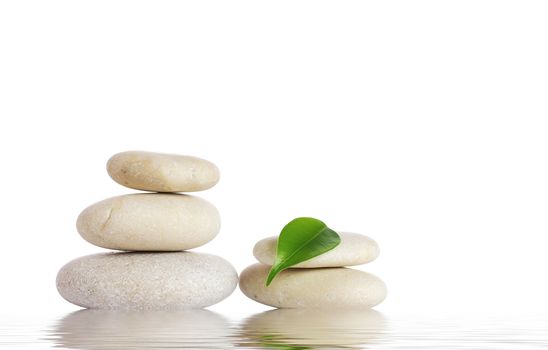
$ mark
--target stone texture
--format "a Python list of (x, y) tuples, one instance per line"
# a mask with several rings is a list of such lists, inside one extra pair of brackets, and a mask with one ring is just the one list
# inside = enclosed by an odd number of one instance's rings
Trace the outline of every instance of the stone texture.
[[(333, 267), (350, 266), (364, 264), (375, 260), (379, 254), (379, 246), (374, 240), (364, 235), (350, 233), (340, 232), (341, 243), (332, 250), (316, 257), (291, 267), (294, 268), (304, 268)], [(275, 259), (276, 253), (277, 241), (278, 237), (269, 237), (258, 242), (253, 249), (253, 253), (256, 259), (260, 262), (267, 265), (272, 265)]]
[(105, 253), (86, 256), (74, 260), (62, 267), (57, 276), (57, 288), (62, 297), (72, 303), (86, 308), (101, 309), (149, 310), (170, 309), (200, 308), (209, 306), (219, 302), (229, 296), (237, 286), (238, 280), (237, 272), (226, 260), (213, 255), (189, 252), (173, 252), (171, 253)]
[(138, 251), (174, 251), (190, 249), (203, 245), (213, 239), (220, 230), (220, 218), (217, 209), (210, 203), (198, 197), (178, 194), (161, 194), (143, 193), (114, 197), (101, 201), (86, 208), (79, 216), (77, 220), (77, 230), (85, 240), (97, 246), (110, 249)]
[(127, 151), (112, 156), (107, 163), (107, 170), (112, 179), (122, 185), (130, 188), (148, 191), (163, 192), (189, 192), (205, 190), (212, 187), (219, 181), (220, 175), (218, 168), (212, 163), (206, 160), (195, 157), (179, 155), (136, 151)]
[(369, 273), (353, 269), (343, 268), (293, 269), (286, 270), (277, 275), (270, 285), (266, 288), (265, 281), (271, 266), (260, 264), (254, 264), (245, 269), (240, 276), (240, 288), (245, 295), (258, 302), (278, 308), (342, 308), (373, 307), (385, 299), (387, 292), (385, 284), (377, 277)]

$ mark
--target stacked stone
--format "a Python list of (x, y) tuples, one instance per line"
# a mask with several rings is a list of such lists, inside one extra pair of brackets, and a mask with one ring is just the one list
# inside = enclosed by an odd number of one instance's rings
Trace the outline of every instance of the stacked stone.
[(311, 259), (300, 263), (278, 274), (269, 286), (264, 283), (275, 259), (277, 243), (277, 237), (269, 237), (258, 242), (254, 247), (253, 254), (260, 263), (249, 266), (240, 274), (240, 288), (246, 296), (260, 303), (279, 308), (354, 308), (358, 307), (369, 308), (378, 304), (385, 299), (387, 292), (386, 286), (382, 280), (372, 274), (359, 270), (345, 267), (364, 264), (375, 260), (379, 254), (378, 244), (372, 239), (363, 235), (352, 233), (339, 232), (341, 242), (337, 247), (323, 254)]
[(77, 229), (81, 236), (90, 243), (103, 248), (125, 251), (96, 254), (79, 258), (68, 263), (59, 272), (57, 278), (57, 288), (62, 297), (72, 303), (86, 308), (105, 309), (178, 309), (207, 307), (219, 302), (229, 296), (237, 286), (238, 276), (233, 266), (225, 260), (215, 255), (185, 251), (203, 245), (213, 239), (220, 231), (220, 218), (217, 209), (210, 203), (199, 197), (176, 193), (206, 190), (219, 181), (219, 170), (213, 163), (202, 159), (187, 156), (131, 151), (114, 155), (107, 163), (107, 170), (112, 179), (125, 187), (157, 193), (136, 193), (109, 198), (87, 207), (77, 218)]

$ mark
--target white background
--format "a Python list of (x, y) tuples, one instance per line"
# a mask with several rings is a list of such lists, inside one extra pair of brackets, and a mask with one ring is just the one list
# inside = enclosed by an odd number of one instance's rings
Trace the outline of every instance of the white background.
[[(377, 310), (389, 313), (488, 312), (548, 311), (547, 247), (548, 175), (548, 4), (543, 1), (273, 1), (3, 1), (0, 5), (0, 149), (1, 155), (0, 314), (66, 313), (77, 308), (58, 296), (54, 283), (57, 270), (70, 259), (102, 250), (86, 243), (75, 230), (76, 216), (87, 206), (106, 197), (133, 192), (112, 182), (104, 170), (107, 159), (116, 152), (135, 149), (195, 155), (211, 160), (221, 168), (222, 179), (216, 188), (197, 194), (213, 202), (222, 213), (223, 229), (215, 240), (197, 250), (225, 256), (240, 271), (253, 262), (252, 247), (262, 237), (278, 234), (285, 223), (297, 216), (316, 216), (335, 229), (368, 234), (379, 242), (382, 253), (378, 260), (361, 268), (379, 275), (389, 286), (389, 297)], [(262, 311), (267, 308), (246, 298), (239, 291), (211, 309), (227, 314)]]

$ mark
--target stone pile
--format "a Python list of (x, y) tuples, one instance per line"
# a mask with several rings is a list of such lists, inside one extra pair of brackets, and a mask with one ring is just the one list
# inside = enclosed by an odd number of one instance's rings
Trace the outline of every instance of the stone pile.
[(218, 211), (213, 205), (201, 198), (179, 193), (205, 190), (215, 185), (219, 179), (219, 169), (209, 161), (194, 157), (134, 151), (115, 154), (107, 163), (107, 170), (112, 179), (125, 187), (157, 193), (141, 193), (124, 195), (105, 199), (86, 208), (77, 219), (77, 230), (86, 241), (99, 247), (127, 252), (113, 252), (90, 255), (71, 261), (60, 270), (57, 277), (57, 290), (66, 300), (81, 307), (100, 309), (178, 309), (206, 307), (219, 302), (229, 296), (237, 286), (238, 278), (237, 271), (226, 260), (214, 255), (185, 251), (203, 245), (212, 240), (220, 231), (220, 219)]
[(345, 267), (364, 264), (375, 260), (379, 254), (378, 244), (372, 239), (363, 235), (352, 233), (339, 232), (341, 242), (337, 247), (323, 254), (311, 259), (300, 263), (278, 274), (267, 288), (265, 282), (276, 255), (277, 237), (269, 237), (258, 242), (254, 247), (253, 254), (260, 263), (249, 266), (240, 274), (240, 288), (245, 295), (258, 302), (278, 308), (351, 308), (361, 307), (368, 308), (377, 305), (385, 299), (387, 292), (384, 282), (372, 274), (359, 270)]

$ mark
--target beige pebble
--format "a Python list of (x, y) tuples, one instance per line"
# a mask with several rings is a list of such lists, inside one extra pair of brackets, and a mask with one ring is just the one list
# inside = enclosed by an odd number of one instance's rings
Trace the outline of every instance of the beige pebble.
[(240, 288), (245, 295), (258, 302), (278, 308), (339, 308), (372, 307), (383, 301), (387, 293), (386, 286), (378, 277), (363, 271), (347, 268), (290, 269), (283, 271), (275, 277), (270, 286), (266, 287), (265, 282), (271, 266), (261, 264), (255, 264), (246, 268), (240, 275)]
[(113, 197), (94, 204), (85, 209), (79, 216), (77, 220), (77, 229), (81, 236), (90, 243), (100, 247), (111, 249), (137, 251), (174, 251), (190, 249), (203, 245), (213, 239), (220, 230), (220, 218), (217, 209), (210, 203), (198, 197), (179, 194), (164, 194), (142, 193)]
[(191, 156), (135, 151), (129, 151), (116, 154), (110, 158), (107, 164), (107, 170), (112, 179), (122, 185), (134, 189), (159, 192), (189, 192), (205, 190), (214, 186), (219, 180), (220, 176), (219, 169), (212, 163), (206, 160)]
[[(350, 233), (340, 232), (341, 242), (337, 247), (323, 254), (293, 266), (291, 268), (304, 268), (333, 267), (350, 266), (364, 264), (375, 260), (379, 254), (379, 246), (374, 240), (364, 235)], [(267, 265), (272, 265), (275, 259), (278, 237), (274, 236), (258, 241), (253, 250), (253, 253), (256, 259), (260, 262)]]
[(209, 306), (219, 302), (229, 296), (237, 286), (238, 280), (237, 272), (227, 261), (217, 256), (207, 254), (190, 252), (162, 253), (105, 253), (86, 256), (74, 260), (62, 267), (57, 276), (57, 288), (62, 297), (72, 303), (86, 308), (99, 309), (148, 310), (171, 309), (200, 308)]

